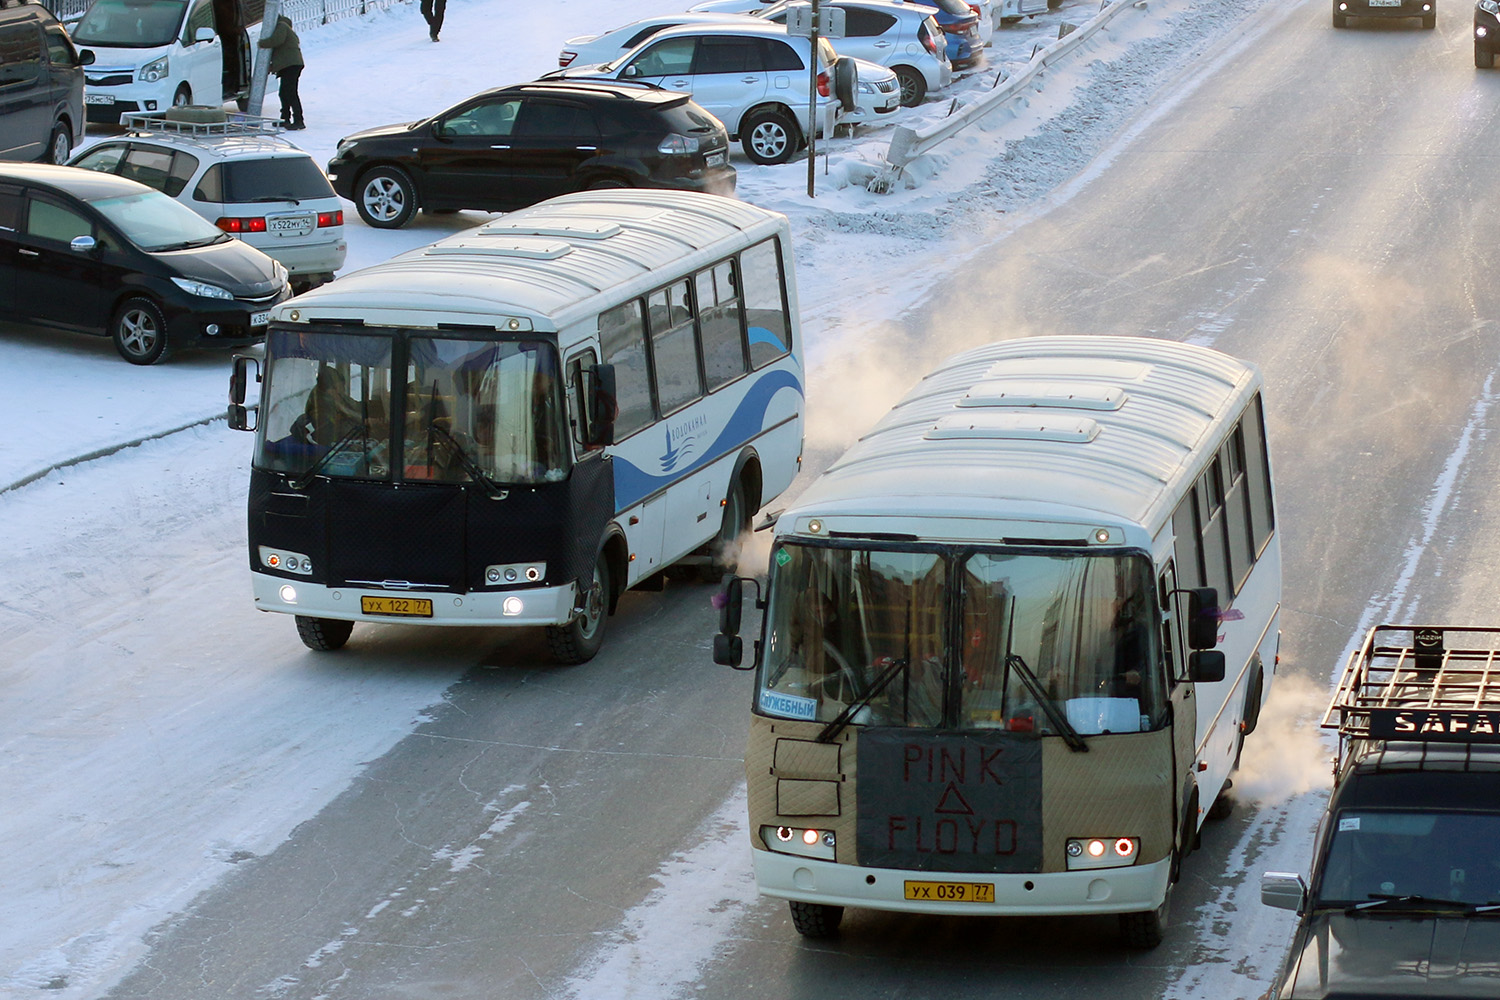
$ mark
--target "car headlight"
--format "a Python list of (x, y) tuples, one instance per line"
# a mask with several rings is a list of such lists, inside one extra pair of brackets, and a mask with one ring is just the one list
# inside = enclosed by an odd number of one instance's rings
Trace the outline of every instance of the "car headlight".
[(356, 141), (349, 139), (341, 139), (336, 146), (336, 156), (342, 156), (353, 149), (358, 145)]
[(159, 81), (169, 74), (169, 60), (166, 55), (141, 67), (137, 78), (142, 82), (151, 83)]
[(234, 295), (227, 290), (218, 286), (185, 278), (171, 277), (172, 282), (184, 291), (190, 294), (209, 298), (234, 300)]
[(1500, 16), (1500, 0), (1478, 0), (1476, 5), (1479, 9), (1496, 16)]
[(276, 281), (285, 284), (289, 279), (289, 271), (279, 260), (272, 259), (273, 269), (273, 275)]

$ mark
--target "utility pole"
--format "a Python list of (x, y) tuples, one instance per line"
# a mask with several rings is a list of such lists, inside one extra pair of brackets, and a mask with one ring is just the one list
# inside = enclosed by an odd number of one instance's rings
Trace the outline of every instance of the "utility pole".
[[(270, 50), (253, 43), (252, 52), (252, 60), (251, 89), (248, 104), (248, 113), (257, 117), (261, 116), (267, 81)], [(266, 0), (259, 36), (259, 40), (267, 40), (274, 31), (280, 11), (281, 0)]]
[(817, 84), (819, 61), (819, 47), (820, 7), (819, 0), (811, 0), (812, 22), (810, 36), (810, 74), (809, 85), (810, 103), (809, 110), (807, 191), (809, 198), (815, 198), (815, 190), (816, 133), (818, 124), (817, 103), (818, 93)]

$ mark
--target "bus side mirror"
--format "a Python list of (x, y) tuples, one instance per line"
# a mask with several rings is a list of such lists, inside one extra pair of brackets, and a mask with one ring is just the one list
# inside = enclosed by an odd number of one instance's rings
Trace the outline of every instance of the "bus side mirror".
[(729, 636), (737, 636), (740, 631), (743, 593), (743, 585), (741, 580), (736, 577), (727, 581), (721, 597), (722, 604), (720, 608), (720, 632)]
[(741, 664), (743, 657), (743, 641), (738, 635), (726, 635), (721, 633), (714, 637), (714, 660), (716, 664), (738, 668)]
[(1218, 606), (1217, 589), (1210, 587), (1188, 590), (1188, 647), (1194, 650), (1212, 650), (1217, 644), (1218, 629), (1220, 622), (1217, 614)]
[(588, 419), (593, 432), (588, 443), (592, 446), (605, 446), (614, 444), (615, 419), (618, 411), (615, 370), (613, 364), (598, 364), (593, 367), (594, 389), (590, 397), (591, 412)]
[(246, 406), (245, 402), (249, 380), (249, 366), (255, 364), (255, 380), (258, 384), (261, 380), (258, 359), (244, 355), (236, 355), (233, 361), (229, 394), (228, 422), (231, 429), (251, 431), (257, 429), (250, 423), (249, 414), (259, 409), (257, 405)]
[(1209, 683), (1223, 681), (1226, 671), (1226, 661), (1223, 652), (1215, 650), (1193, 651), (1189, 656), (1188, 665), (1189, 679), (1196, 683)]

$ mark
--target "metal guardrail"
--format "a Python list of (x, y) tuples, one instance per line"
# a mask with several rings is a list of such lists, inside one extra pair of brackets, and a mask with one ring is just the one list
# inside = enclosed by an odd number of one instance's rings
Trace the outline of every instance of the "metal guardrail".
[(905, 165), (1011, 100), (1042, 70), (1076, 48), (1126, 8), (1145, 9), (1149, 0), (1102, 0), (1099, 12), (1082, 26), (1062, 25), (1059, 40), (1035, 48), (1027, 67), (1021, 72), (1006, 79), (973, 103), (957, 109), (945, 118), (920, 128), (896, 126), (886, 155), (886, 165), (869, 186), (874, 193), (888, 193)]

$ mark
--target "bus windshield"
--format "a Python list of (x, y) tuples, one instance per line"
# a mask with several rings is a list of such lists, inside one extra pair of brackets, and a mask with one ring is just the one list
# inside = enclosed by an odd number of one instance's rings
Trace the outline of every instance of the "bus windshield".
[(183, 0), (97, 0), (89, 8), (73, 31), (74, 44), (135, 48), (151, 48), (169, 45), (177, 36), (187, 2)]
[(267, 358), (256, 466), (293, 475), (520, 485), (562, 481), (569, 472), (562, 395), (555, 350), (546, 343), (378, 333), (313, 332), (273, 328), (267, 339)]
[(760, 668), (757, 704), (763, 714), (831, 722), (853, 704), (852, 725), (1055, 732), (1070, 730), (1082, 735), (1153, 730), (1165, 724), (1167, 695), (1150, 561), (1141, 554), (900, 548), (888, 549), (783, 544), (773, 553), (765, 656)]

